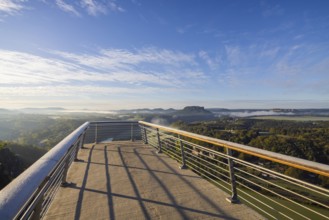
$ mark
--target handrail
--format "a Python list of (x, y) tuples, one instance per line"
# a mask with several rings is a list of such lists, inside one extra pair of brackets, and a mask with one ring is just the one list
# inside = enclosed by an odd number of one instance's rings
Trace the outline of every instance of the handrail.
[[(305, 170), (310, 170), (314, 173), (318, 173), (328, 175), (329, 166), (324, 164), (317, 163), (247, 146), (192, 133), (168, 127), (140, 121), (140, 125), (143, 141), (156, 149), (157, 153), (164, 153), (179, 163), (181, 169), (189, 168), (193, 171), (218, 187), (225, 192), (231, 195), (225, 199), (231, 203), (237, 203), (242, 202), (252, 207), (270, 219), (329, 219), (329, 189), (320, 186), (319, 183), (323, 184), (322, 179), (315, 177), (315, 175), (304, 175), (296, 178), (282, 173), (285, 169), (277, 164), (286, 164)], [(267, 164), (254, 160), (245, 160), (237, 155), (233, 155), (232, 150), (263, 158), (268, 160)], [(206, 146), (209, 144), (213, 146)]]
[(53, 148), (31, 166), (8, 185), (0, 191), (0, 219), (11, 219), (15, 218), (20, 211), (30, 200), (34, 196), (36, 192), (49, 177), (56, 167), (63, 159), (71, 148), (84, 133), (87, 129), (90, 123), (86, 122), (70, 134)]
[(107, 124), (136, 124), (139, 122), (137, 121), (92, 121), (91, 120), (90, 125)]
[(159, 129), (169, 132), (184, 136), (190, 138), (191, 138), (221, 147), (225, 147), (236, 151), (244, 153), (264, 159), (265, 159), (282, 164), (286, 165), (303, 170), (329, 177), (329, 165), (327, 165), (294, 157), (281, 154), (253, 147), (235, 143), (228, 141), (218, 139), (196, 134), (168, 127), (146, 122), (142, 121), (139, 121), (139, 125), (140, 124)]

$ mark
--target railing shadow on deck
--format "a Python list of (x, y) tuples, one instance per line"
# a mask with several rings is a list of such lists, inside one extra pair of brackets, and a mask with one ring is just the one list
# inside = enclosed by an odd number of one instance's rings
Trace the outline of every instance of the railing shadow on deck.
[[(185, 212), (189, 212), (201, 214), (205, 216), (223, 218), (231, 220), (236, 220), (236, 218), (232, 218), (209, 199), (199, 190), (192, 185), (188, 183), (188, 179), (193, 179), (195, 176), (181, 174), (167, 163), (171, 159), (166, 156), (161, 156), (154, 154), (156, 159), (161, 158), (161, 163), (169, 172), (157, 172), (149, 168), (153, 165), (147, 159), (142, 157), (149, 157), (150, 154), (140, 154), (136, 148), (132, 148), (132, 152), (126, 151), (121, 149), (132, 147), (124, 146), (120, 141), (118, 145), (114, 141), (112, 144), (98, 145), (98, 150), (104, 147), (104, 157), (105, 163), (94, 163), (92, 157), (93, 153), (96, 149), (94, 144), (90, 149), (87, 161), (81, 162), (82, 163), (87, 163), (83, 179), (80, 187), (77, 187), (77, 184), (73, 184), (67, 187), (79, 190), (79, 196), (75, 212), (75, 219), (79, 219), (81, 215), (82, 204), (84, 199), (84, 193), (87, 192), (99, 193), (107, 196), (109, 211), (109, 219), (115, 219), (115, 210), (113, 202), (113, 197), (116, 197), (136, 201), (140, 204), (138, 205), (143, 214), (143, 219), (153, 219), (145, 203), (173, 208), (179, 215), (183, 219), (189, 219)], [(171, 191), (172, 185), (165, 185), (167, 184), (159, 179), (158, 174), (173, 175), (178, 180), (183, 181), (187, 190), (191, 190), (198, 195), (198, 197), (202, 198), (202, 202), (212, 206), (215, 212), (211, 212), (200, 209), (193, 208), (181, 205), (176, 201), (175, 194)], [(132, 174), (131, 170), (135, 170), (135, 167), (132, 168), (126, 164), (127, 159), (126, 155), (132, 153), (136, 156), (135, 163), (142, 165), (138, 167), (140, 171), (144, 172), (144, 175), (149, 175), (154, 181), (156, 188), (161, 189), (165, 195), (169, 197), (169, 202), (165, 202), (157, 200), (150, 199), (141, 195), (139, 186), (142, 185), (138, 176)], [(118, 167), (123, 169), (133, 190), (133, 196), (115, 193), (112, 190), (111, 181), (112, 175), (109, 167), (112, 167), (109, 163), (113, 157), (118, 157), (120, 160)], [(94, 178), (89, 173), (91, 164), (94, 164), (104, 166), (106, 171), (105, 173), (106, 179), (107, 191), (98, 190), (86, 187), (88, 179)], [(108, 156), (109, 148), (112, 148), (111, 152), (113, 155)], [(155, 151), (151, 151), (152, 155)]]

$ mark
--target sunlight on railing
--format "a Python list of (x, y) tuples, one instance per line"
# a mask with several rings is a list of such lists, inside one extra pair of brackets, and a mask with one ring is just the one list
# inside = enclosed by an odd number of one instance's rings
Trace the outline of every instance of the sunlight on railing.
[(309, 172), (309, 177), (320, 175), (327, 177), (329, 176), (329, 166), (313, 162), (266, 151), (251, 147), (207, 137), (179, 130), (144, 122), (140, 122), (144, 142), (155, 147), (158, 151), (166, 154), (181, 163), (181, 168), (189, 168), (231, 195), (227, 200), (233, 203), (241, 202), (245, 203), (265, 216), (270, 219), (329, 219), (329, 190), (304, 180), (295, 178), (280, 173), (290, 167), (295, 169), (300, 168)]

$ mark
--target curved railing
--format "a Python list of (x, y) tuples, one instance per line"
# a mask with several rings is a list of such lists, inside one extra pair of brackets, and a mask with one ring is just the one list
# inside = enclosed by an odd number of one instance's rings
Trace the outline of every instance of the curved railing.
[(77, 153), (83, 142), (84, 135), (89, 125), (88, 121), (74, 131), (48, 152), (7, 186), (0, 191), (0, 219), (40, 219), (46, 212), (59, 186), (67, 184), (66, 179), (66, 174), (69, 167), (73, 160), (76, 159)]
[[(138, 140), (142, 138), (144, 142), (156, 148), (159, 153), (163, 152), (181, 163), (181, 168), (189, 168), (231, 195), (227, 200), (233, 203), (241, 201), (257, 210), (269, 219), (329, 219), (329, 190), (309, 180), (329, 177), (329, 166), (327, 165), (301, 159), (267, 151), (239, 144), (208, 137), (180, 130), (145, 122), (115, 122), (86, 122), (69, 135), (0, 192), (0, 219), (39, 219), (44, 216), (59, 186), (68, 184), (66, 180), (66, 174), (72, 161), (77, 158), (78, 150), (86, 143), (104, 143), (117, 140)], [(303, 178), (296, 178), (283, 174), (289, 167), (307, 172)]]
[[(210, 181), (233, 196), (226, 199), (233, 203), (241, 201), (252, 207), (270, 219), (329, 219), (329, 190), (314, 183), (316, 179), (329, 177), (329, 166), (327, 165), (293, 157), (260, 149), (227, 141), (217, 139), (155, 124), (139, 121), (142, 131), (142, 137), (145, 142), (157, 148), (158, 152), (163, 152), (181, 163), (181, 168), (187, 167)], [(304, 171), (304, 176), (300, 178), (296, 178), (283, 174), (288, 169), (296, 169)]]
[(141, 134), (137, 121), (99, 121), (97, 122), (86, 122), (74, 131), (53, 148), (37, 161), (33, 165), (20, 175), (0, 192), (0, 220), (5, 219), (42, 219), (49, 207), (59, 187), (71, 184), (66, 181), (66, 175), (71, 164), (74, 160), (78, 160), (77, 156), (80, 148), (82, 148), (84, 143), (103, 143), (121, 140), (141, 140)]
[(138, 123), (137, 121), (96, 121), (94, 122), (90, 122), (90, 125), (86, 133), (85, 142), (86, 143), (99, 143), (112, 141), (129, 140), (137, 140), (141, 138), (141, 135)]

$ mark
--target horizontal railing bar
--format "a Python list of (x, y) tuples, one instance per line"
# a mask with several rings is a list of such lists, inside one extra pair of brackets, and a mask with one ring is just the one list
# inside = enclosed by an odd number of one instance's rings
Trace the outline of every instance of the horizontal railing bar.
[(161, 130), (181, 135), (190, 138), (201, 141), (221, 147), (226, 147), (233, 150), (244, 153), (264, 159), (268, 160), (293, 167), (299, 169), (304, 170), (325, 176), (329, 177), (329, 165), (319, 163), (281, 154), (264, 150), (244, 145), (218, 139), (196, 134), (189, 132), (150, 123), (142, 121), (139, 121), (140, 124), (155, 128), (161, 129)]
[[(268, 196), (266, 196), (253, 189), (238, 181), (236, 181), (238, 184), (252, 191), (260, 196), (262, 196), (262, 197), (267, 199), (281, 207), (287, 209), (292, 212), (293, 212), (298, 215), (302, 215), (300, 216), (303, 217), (307, 219), (309, 219), (296, 211), (284, 205), (283, 205), (280, 203), (272, 199)], [(247, 194), (249, 193), (245, 192), (243, 193)]]
[[(272, 218), (277, 220), (277, 218), (269, 213), (262, 209), (258, 206), (254, 204), (245, 198), (243, 196), (239, 195), (239, 198), (243, 199), (243, 200), (257, 209), (269, 216), (272, 217)], [(238, 190), (238, 191), (243, 193), (246, 194), (245, 192), (239, 189)]]
[(90, 125), (99, 124), (113, 124), (111, 123), (118, 124), (137, 124), (140, 122), (136, 121), (90, 121), (90, 123), (89, 121)]
[[(329, 190), (311, 184), (285, 175), (279, 173), (265, 168), (260, 166), (243, 161), (240, 160), (235, 158), (235, 163), (239, 164), (246, 167), (249, 167), (255, 170), (262, 172), (262, 173), (274, 176), (274, 177), (292, 184), (306, 189), (316, 193), (320, 194), (324, 196), (329, 197)], [(316, 191), (319, 190), (321, 191)]]
[[(210, 173), (202, 168), (197, 166), (197, 165), (190, 162), (191, 161), (185, 161), (188, 163), (192, 165), (196, 166), (198, 167), (193, 169), (199, 169), (203, 171), (205, 173), (212, 176), (213, 177), (224, 182), (225, 182), (224, 180), (214, 174)], [(229, 177), (227, 176), (224, 175), (226, 174), (221, 174), (221, 176), (226, 177), (229, 181)], [(199, 172), (201, 171), (196, 171)]]
[(37, 196), (38, 192), (37, 190), (41, 184), (45, 181), (49, 174), (52, 174), (54, 170), (58, 164), (70, 149), (87, 129), (89, 125), (89, 122), (86, 122), (70, 134), (37, 161), (26, 170), (3, 189), (0, 192), (0, 219), (12, 219), (22, 211), (26, 205), (33, 205), (29, 202), (33, 202), (32, 195)]
[[(199, 159), (206, 163), (210, 164), (210, 165), (222, 170), (228, 173), (229, 172), (228, 170), (224, 168), (211, 163), (211, 162), (205, 160), (199, 157), (197, 158)], [(196, 157), (190, 153), (186, 152), (185, 152), (186, 154), (191, 156), (194, 157)], [(207, 168), (210, 169), (217, 173), (219, 172), (210, 167)], [(204, 165), (202, 163), (198, 163), (200, 164)], [(189, 156), (189, 160), (191, 160), (190, 158)]]
[(300, 204), (300, 203), (297, 202), (282, 195), (266, 188), (265, 187), (260, 185), (245, 178), (240, 176), (241, 175), (235, 175), (238, 177), (246, 181), (263, 189), (284, 199), (297, 205), (298, 206), (299, 206), (307, 210), (323, 217), (327, 219), (329, 219), (329, 217), (327, 217), (320, 213), (316, 211), (315, 211), (312, 209)]
[[(228, 164), (221, 161), (217, 159), (213, 158), (212, 158), (209, 156), (202, 154), (202, 156), (208, 158), (208, 159), (221, 164), (225, 166), (228, 166)], [(191, 152), (193, 151), (189, 149), (186, 149), (185, 145), (184, 148), (184, 149), (188, 150)], [(223, 158), (225, 157), (218, 156), (225, 159), (229, 159), (227, 157)], [(208, 160), (207, 162), (209, 162)]]
[[(244, 191), (244, 194), (255, 200), (261, 204), (274, 211), (275, 212), (280, 214), (286, 217), (285, 215), (269, 205), (255, 197)], [(250, 189), (249, 187), (245, 186), (245, 185), (240, 183), (240, 185), (244, 185), (243, 186)]]
[[(290, 193), (300, 197), (304, 199), (317, 204), (324, 207), (329, 209), (329, 206), (326, 205), (314, 200), (300, 194), (277, 184), (273, 183), (270, 181), (265, 180), (255, 175), (249, 173), (238, 168), (235, 168), (235, 170), (237, 170), (241, 172), (246, 174), (266, 183), (281, 189), (282, 190)], [(241, 176), (237, 175), (235, 175), (241, 178), (242, 178)]]
[[(189, 161), (186, 161), (187, 165), (191, 167), (202, 176), (205, 178), (209, 179), (210, 180), (214, 180), (212, 179), (208, 176), (197, 170), (197, 169), (201, 169), (204, 173), (208, 173), (207, 174), (212, 176), (216, 179), (224, 183), (228, 184), (227, 182), (220, 178), (210, 173), (209, 173), (203, 169), (199, 167), (195, 167), (197, 166)], [(227, 188), (221, 184), (216, 181), (213, 182), (215, 182), (219, 184), (219, 185), (223, 187), (229, 191), (231, 190)], [(227, 177), (228, 179), (230, 178), (228, 177)]]

